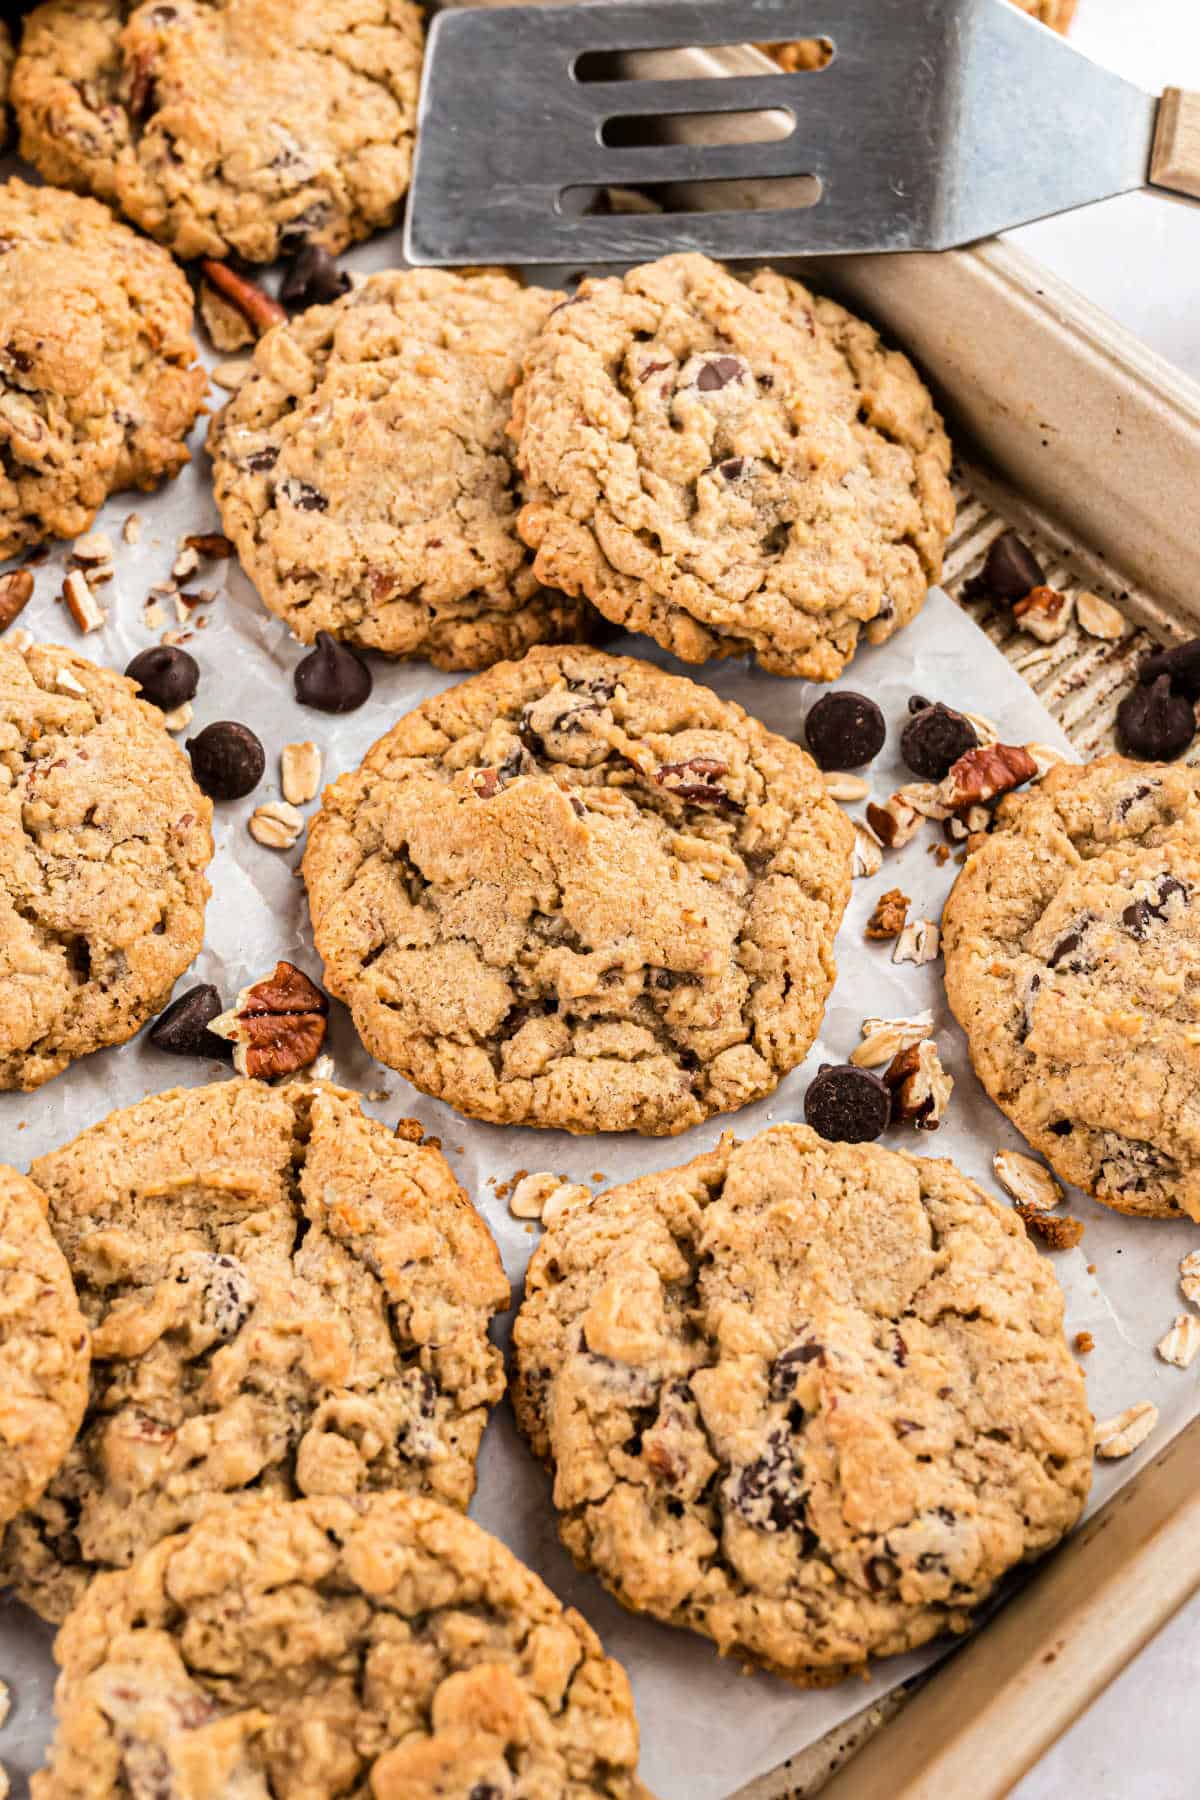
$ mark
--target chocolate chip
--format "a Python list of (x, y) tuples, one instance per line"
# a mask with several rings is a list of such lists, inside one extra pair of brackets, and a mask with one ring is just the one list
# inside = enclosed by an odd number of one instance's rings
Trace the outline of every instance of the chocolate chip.
[(313, 649), (303, 658), (294, 671), (294, 691), (300, 703), (328, 713), (341, 714), (355, 710), (367, 700), (372, 691), (373, 679), (367, 664), (349, 647), (338, 642), (326, 631), (318, 631)]
[(806, 1123), (827, 1141), (854, 1143), (871, 1141), (879, 1137), (888, 1125), (891, 1112), (891, 1095), (883, 1081), (870, 1071), (849, 1064), (840, 1066), (824, 1065), (805, 1093), (804, 1110)]
[(1137, 685), (1125, 696), (1117, 710), (1117, 732), (1122, 749), (1132, 756), (1145, 761), (1168, 761), (1179, 757), (1191, 745), (1196, 733), (1195, 709), (1191, 700), (1173, 691), (1170, 675), (1161, 673), (1148, 685)]
[(724, 355), (706, 363), (699, 371), (696, 382), (699, 391), (711, 391), (720, 390), (745, 372), (744, 365), (739, 358)]
[(157, 1049), (175, 1055), (209, 1057), (230, 1060), (233, 1045), (206, 1029), (224, 1008), (216, 987), (209, 984), (198, 984), (171, 1002), (148, 1029), (148, 1041)]
[(325, 512), (328, 508), (328, 499), (315, 486), (296, 477), (289, 476), (279, 483), (277, 494), (298, 510), (308, 512)]
[(810, 710), (805, 721), (805, 735), (809, 751), (820, 768), (827, 771), (855, 769), (868, 763), (880, 752), (886, 737), (886, 726), (882, 712), (874, 701), (856, 692), (844, 690), (823, 696)]
[(172, 711), (196, 695), (199, 679), (199, 666), (193, 657), (181, 648), (167, 645), (157, 645), (140, 652), (130, 661), (125, 670), (126, 676), (138, 683), (145, 698), (164, 711)]
[(910, 703), (911, 716), (905, 725), (900, 738), (901, 755), (907, 767), (924, 780), (940, 782), (960, 757), (978, 746), (979, 739), (976, 730), (964, 716), (939, 702), (916, 704), (920, 697), (914, 696)]
[(745, 463), (744, 457), (730, 457), (716, 465), (719, 472), (728, 483), (740, 478), (744, 471)]
[(1052, 949), (1047, 959), (1047, 966), (1052, 969), (1062, 969), (1064, 973), (1078, 973), (1086, 971), (1091, 965), (1088, 957), (1075, 955), (1082, 945), (1086, 927), (1091, 921), (1090, 914), (1075, 928), (1068, 931)]
[(824, 1346), (816, 1341), (794, 1345), (780, 1354), (775, 1360), (771, 1368), (769, 1380), (769, 1392), (771, 1400), (780, 1401), (788, 1399), (795, 1389), (801, 1367), (811, 1362), (824, 1360)]
[(1007, 530), (994, 540), (988, 551), (981, 578), (985, 590), (997, 598), (1019, 600), (1045, 582), (1044, 572), (1037, 559), (1015, 531)]
[(279, 453), (278, 448), (271, 446), (267, 446), (251, 453), (245, 460), (244, 467), (250, 472), (266, 472), (272, 469), (277, 461)]
[(1200, 636), (1179, 645), (1156, 652), (1142, 659), (1138, 667), (1138, 681), (1147, 686), (1164, 674), (1170, 678), (1172, 690), (1194, 701), (1200, 700)]
[(260, 740), (249, 728), (235, 721), (218, 721), (207, 726), (195, 737), (186, 741), (194, 777), (203, 791), (216, 800), (234, 800), (249, 794), (261, 781), (265, 768), (265, 753)]
[(1123, 927), (1138, 941), (1146, 939), (1152, 921), (1160, 921), (1165, 918), (1167, 905), (1173, 895), (1178, 894), (1185, 900), (1189, 897), (1190, 890), (1186, 883), (1171, 875), (1162, 875), (1155, 884), (1153, 896), (1148, 895), (1132, 903), (1123, 910), (1121, 917)]
[(279, 298), (288, 307), (302, 309), (315, 305), (332, 303), (350, 289), (350, 274), (340, 269), (331, 254), (319, 245), (307, 244), (300, 249), (286, 269), (279, 290)]

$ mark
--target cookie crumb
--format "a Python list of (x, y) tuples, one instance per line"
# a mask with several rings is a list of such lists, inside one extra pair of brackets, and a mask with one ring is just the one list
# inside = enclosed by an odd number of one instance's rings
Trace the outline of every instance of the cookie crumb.
[(897, 888), (892, 888), (880, 897), (865, 927), (864, 936), (870, 940), (890, 940), (898, 937), (905, 925), (910, 898)]
[(414, 1118), (402, 1118), (396, 1122), (394, 1135), (404, 1141), (420, 1145), (424, 1139), (424, 1130), (419, 1121)]
[(1095, 1347), (1095, 1340), (1093, 1334), (1086, 1330), (1080, 1330), (1074, 1336), (1074, 1348), (1081, 1355), (1091, 1354)]
[(1018, 1214), (1027, 1230), (1042, 1240), (1051, 1251), (1059, 1251), (1074, 1248), (1080, 1243), (1084, 1234), (1084, 1222), (1069, 1216), (1057, 1216), (1020, 1201), (1015, 1201), (1013, 1210)]

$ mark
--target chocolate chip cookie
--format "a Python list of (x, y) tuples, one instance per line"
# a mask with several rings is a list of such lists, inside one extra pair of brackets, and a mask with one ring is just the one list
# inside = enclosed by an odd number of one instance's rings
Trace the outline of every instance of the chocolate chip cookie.
[(46, 1221), (46, 1195), (17, 1171), (0, 1163), (0, 1527), (38, 1499), (66, 1455), (83, 1416), (88, 1390), (88, 1334), (77, 1302), (70, 1272)]
[(670, 256), (619, 277), (588, 280), (553, 313), (526, 358), (513, 421), (531, 497), (517, 519), (543, 581), (589, 598), (608, 619), (648, 635), (689, 662), (750, 652), (770, 672), (828, 681), (841, 673), (860, 639), (880, 643), (915, 615), (940, 571), (944, 544), (953, 521), (948, 442), (927, 392), (907, 358), (885, 349), (872, 328), (792, 281), (765, 271), (747, 284), (701, 255)]
[(994, 832), (972, 851), (946, 904), (942, 921), (946, 987), (951, 1006), (966, 1032), (974, 1066), (990, 1095), (1062, 1177), (1118, 1211), (1147, 1216), (1200, 1218), (1200, 770), (1186, 766), (1144, 764), (1109, 755), (1085, 766), (1061, 765), (1029, 792), (1002, 802)]
[(116, 221), (105, 206), (71, 194), (13, 179), (0, 184), (0, 559), (49, 537), (85, 533), (108, 494), (126, 487), (152, 488), (190, 460), (185, 439), (201, 407), (208, 380), (191, 339), (192, 299), (187, 280), (166, 253)]
[(182, 258), (239, 256), (265, 262), (308, 243), (335, 251), (392, 223), (408, 186), (422, 54), (421, 11), (406, 0), (146, 0), (49, 0), (28, 16), (11, 87), (22, 152), (48, 180), (104, 198)]
[(389, 1493), (361, 1499), (257, 1500), (161, 1543), (130, 1570), (98, 1579), (59, 1635), (58, 1731), (47, 1770), (33, 1778), (34, 1800), (81, 1800), (101, 1793), (187, 1794), (190, 1800), (286, 1795), (315, 1800), (368, 1793), (380, 1800), (651, 1800), (637, 1776), (638, 1734), (628, 1680), (579, 1613), (563, 1608), (546, 1586), (499, 1542), (463, 1516), (429, 1500)]
[(35, 644), (23, 652), (0, 641), (0, 1088), (36, 1088), (81, 1055), (128, 1039), (166, 1002), (174, 982), (200, 951), (209, 886), (204, 871), (212, 855), (211, 804), (192, 781), (187, 759), (164, 731), (160, 712), (136, 698), (136, 684), (60, 646)]
[(1005, 1571), (1048, 1550), (1079, 1517), (1091, 1479), (1092, 1426), (1082, 1376), (1064, 1343), (1062, 1291), (1015, 1217), (947, 1162), (823, 1140), (801, 1125), (777, 1125), (739, 1146), (728, 1134), (708, 1156), (612, 1190), (562, 1215), (535, 1252), (514, 1330), (516, 1414), (536, 1453), (550, 1464), (564, 1544), (629, 1607), (710, 1636), (723, 1651), (807, 1685), (823, 1685), (968, 1623)]
[(47, 1618), (60, 1619), (99, 1569), (121, 1567), (222, 1500), (253, 1490), (284, 1498), (397, 1488), (466, 1506), (473, 1492), (475, 1459), (489, 1410), (504, 1388), (501, 1357), (486, 1335), (491, 1315), (509, 1303), (509, 1291), (491, 1235), (434, 1147), (397, 1137), (361, 1112), (357, 1096), (322, 1084), (281, 1085), (238, 1080), (155, 1096), (115, 1114), (33, 1165), (93, 1337), (89, 1419), (38, 1505), (10, 1524), (0, 1556), (0, 1578)]
[(766, 1094), (809, 1050), (834, 977), (833, 940), (848, 898), (852, 829), (808, 755), (706, 689), (641, 662), (585, 650), (541, 648), (454, 687), (407, 715), (331, 788), (310, 829), (303, 869), (327, 986), (349, 1006), (367, 1049), (420, 1088), (481, 1119), (589, 1132), (625, 1129), (668, 1135)]
[(261, 340), (252, 371), (209, 430), (216, 491), (224, 527), (266, 605), (308, 643), (321, 631), (401, 657), (423, 656), (445, 669), (482, 668), (542, 641), (579, 639), (591, 608), (542, 587), (514, 525), (520, 497), (508, 419), (522, 353), (561, 296), (490, 273), (413, 270), (377, 274), (333, 305), (313, 307)]

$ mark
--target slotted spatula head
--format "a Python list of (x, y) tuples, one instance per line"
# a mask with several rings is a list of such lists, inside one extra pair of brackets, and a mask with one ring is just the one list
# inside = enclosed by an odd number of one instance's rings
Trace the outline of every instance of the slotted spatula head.
[[(946, 248), (1146, 183), (1158, 101), (1082, 55), (1003, 0), (618, 0), (614, 3), (443, 11), (433, 24), (425, 69), (405, 253), (417, 264), (626, 262), (690, 248), (729, 258)], [(801, 73), (677, 79), (628, 79), (654, 65), (654, 50), (824, 38), (833, 48), (826, 67)], [(620, 211), (588, 205), (611, 188), (639, 191), (664, 210)], [(724, 115), (730, 132), (759, 141), (712, 142), (711, 116)]]

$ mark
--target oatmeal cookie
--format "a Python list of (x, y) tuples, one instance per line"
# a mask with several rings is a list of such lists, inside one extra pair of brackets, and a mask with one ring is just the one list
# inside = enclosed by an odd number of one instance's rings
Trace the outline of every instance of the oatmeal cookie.
[(99, 1577), (58, 1636), (58, 1733), (46, 1772), (33, 1776), (33, 1800), (93, 1800), (100, 1794), (187, 1794), (190, 1800), (255, 1800), (270, 1794), (320, 1800), (352, 1795), (399, 1800), (651, 1800), (637, 1777), (638, 1732), (628, 1680), (578, 1613), (567, 1609), (502, 1544), (463, 1516), (426, 1499), (390, 1493), (360, 1499), (257, 1500), (160, 1543), (128, 1571)]
[(579, 639), (591, 608), (541, 587), (514, 524), (521, 497), (508, 424), (520, 357), (561, 295), (520, 285), (503, 274), (413, 270), (377, 274), (333, 305), (315, 307), (267, 334), (256, 349), (252, 372), (213, 424), (208, 440), (224, 527), (266, 605), (307, 643), (320, 631), (398, 656), (424, 656), (443, 669), (475, 669), (521, 653), (538, 641)]
[(194, 784), (187, 759), (165, 732), (160, 711), (136, 698), (136, 684), (60, 646), (36, 644), (23, 651), (0, 641), (0, 1088), (36, 1088), (81, 1055), (128, 1039), (166, 1002), (175, 981), (200, 950), (209, 887), (204, 871), (212, 855), (211, 803)]
[(852, 828), (808, 756), (705, 688), (638, 661), (585, 650), (541, 648), (454, 687), (408, 714), (327, 795), (310, 828), (303, 869), (327, 986), (349, 1006), (367, 1049), (422, 1089), (479, 1118), (587, 1132), (625, 1130), (668, 1135), (766, 1094), (809, 1050), (834, 978), (833, 940), (849, 895)]
[(747, 284), (699, 254), (673, 255), (619, 277), (588, 280), (554, 312), (526, 357), (512, 420), (531, 497), (517, 519), (542, 581), (588, 598), (613, 622), (648, 635), (687, 661), (751, 652), (772, 673), (833, 680), (849, 661), (861, 636), (880, 643), (915, 615), (940, 574), (943, 548), (953, 521), (948, 442), (928, 394), (907, 358), (885, 349), (869, 326), (782, 276), (763, 271)]
[(7, 112), (10, 81), (14, 56), (14, 46), (9, 26), (0, 17), (0, 149), (6, 144), (8, 135), (8, 121)]
[(66, 1455), (82, 1419), (87, 1398), (89, 1357), (88, 1337), (67, 1264), (48, 1227), (46, 1195), (17, 1171), (0, 1163), (0, 1527), (38, 1499)]
[(1143, 1216), (1200, 1218), (1200, 770), (1189, 766), (1144, 764), (1108, 755), (1088, 765), (1060, 765), (1032, 790), (1002, 802), (994, 831), (970, 854), (945, 906), (942, 922), (947, 995), (967, 1038), (974, 1067), (990, 1095), (1061, 1177), (1119, 1211)]
[(23, 153), (49, 181), (104, 198), (182, 258), (238, 256), (268, 262), (309, 242), (334, 252), (392, 223), (408, 186), (422, 54), (420, 10), (406, 0), (151, 0), (48, 0), (28, 16), (11, 86)]
[(489, 1411), (505, 1386), (500, 1355), (487, 1339), (490, 1316), (510, 1301), (493, 1239), (435, 1148), (398, 1137), (361, 1113), (357, 1096), (320, 1083), (279, 1086), (238, 1080), (157, 1095), (113, 1115), (33, 1165), (92, 1334), (93, 1359), (88, 1421), (38, 1505), (9, 1526), (0, 1556), (0, 1577), (44, 1616), (59, 1620), (98, 1570), (122, 1566), (223, 1499), (251, 1489), (284, 1498), (395, 1488), (465, 1506), (473, 1493), (476, 1454)]
[(1049, 1549), (1078, 1519), (1091, 1479), (1092, 1427), (1082, 1377), (1064, 1342), (1062, 1292), (1015, 1217), (947, 1162), (823, 1140), (801, 1125), (777, 1125), (741, 1146), (727, 1135), (710, 1155), (614, 1189), (562, 1215), (535, 1252), (514, 1330), (516, 1414), (536, 1453), (550, 1464), (564, 1544), (630, 1608), (710, 1636), (723, 1651), (807, 1685), (824, 1685), (948, 1631), (961, 1631), (1006, 1570)]
[(119, 223), (97, 202), (14, 179), (0, 184), (0, 560), (49, 536), (75, 536), (87, 531), (106, 496), (124, 487), (152, 488), (190, 460), (185, 439), (200, 409), (208, 382), (190, 335), (194, 307), (188, 282), (166, 253)]

